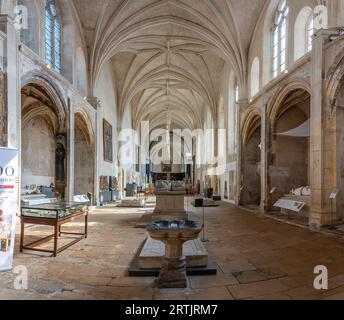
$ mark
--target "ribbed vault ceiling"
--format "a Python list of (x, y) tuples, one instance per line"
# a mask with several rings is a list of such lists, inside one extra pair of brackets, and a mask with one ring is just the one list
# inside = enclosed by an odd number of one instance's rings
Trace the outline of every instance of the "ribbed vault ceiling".
[[(85, 6), (84, 0), (72, 0), (79, 16), (89, 54), (91, 86), (95, 83), (105, 62), (111, 61), (116, 82), (117, 104), (120, 117), (124, 112), (125, 108), (132, 107), (133, 125), (137, 126), (141, 120), (151, 120), (151, 127), (159, 127), (168, 125), (172, 128), (200, 128), (204, 120), (204, 110), (208, 110), (215, 116), (223, 75), (225, 63), (235, 72), (239, 85), (245, 86), (247, 50), (259, 16), (267, 0), (97, 0), (90, 2)], [(239, 21), (238, 17), (246, 17)]]

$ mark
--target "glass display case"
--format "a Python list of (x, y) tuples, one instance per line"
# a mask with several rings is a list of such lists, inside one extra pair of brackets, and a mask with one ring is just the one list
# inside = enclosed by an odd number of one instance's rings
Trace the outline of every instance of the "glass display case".
[(88, 206), (89, 202), (65, 202), (63, 203), (49, 203), (37, 205), (27, 206), (23, 206), (21, 209), (21, 215), (24, 217), (28, 217), (54, 219), (60, 219), (68, 217), (78, 213), (84, 212), (88, 210)]
[[(55, 258), (58, 253), (68, 248), (83, 239), (87, 238), (88, 230), (88, 211), (89, 201), (86, 202), (65, 202), (59, 203), (55, 202), (21, 207), (21, 225), (20, 248), (20, 253), (24, 250), (29, 250), (41, 252), (52, 253)], [(50, 226), (54, 228), (54, 233), (29, 243), (24, 243), (25, 233), (25, 224)], [(62, 226), (80, 218), (84, 218), (84, 228), (83, 232), (71, 232), (66, 230), (62, 230)], [(67, 236), (75, 239), (59, 248), (58, 245), (58, 239), (65, 235), (69, 235)], [(49, 249), (40, 247), (43, 243), (51, 240), (53, 238), (53, 249)]]

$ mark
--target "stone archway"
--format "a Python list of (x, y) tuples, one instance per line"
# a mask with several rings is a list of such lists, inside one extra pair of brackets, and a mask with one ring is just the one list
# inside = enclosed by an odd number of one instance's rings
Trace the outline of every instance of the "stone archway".
[(261, 118), (258, 112), (254, 112), (248, 116), (244, 125), (242, 134), (243, 138), (241, 156), (241, 170), (242, 170), (240, 194), (240, 204), (246, 206), (259, 207), (261, 202)]
[(336, 214), (338, 220), (344, 220), (344, 215), (343, 211), (344, 207), (344, 76), (338, 84), (334, 98), (335, 113), (332, 114), (335, 116), (336, 134), (335, 138), (336, 142), (335, 144), (336, 154), (335, 164), (336, 168), (336, 187), (338, 191), (335, 208)]
[(94, 152), (94, 142), (92, 129), (89, 125), (87, 120), (83, 114), (79, 112), (75, 114), (74, 127), (74, 195), (78, 195), (82, 194), (93, 193), (94, 187), (94, 163), (95, 159)]
[[(305, 89), (294, 89), (287, 92), (274, 107), (270, 115), (271, 131), (270, 144), (271, 155), (269, 165), (268, 174), (270, 189), (275, 190), (270, 196), (272, 205), (279, 199), (288, 195), (296, 196), (295, 200), (304, 201), (310, 207), (310, 108), (310, 94)], [(308, 210), (303, 210), (301, 214), (308, 215)]]
[(64, 124), (65, 115), (55, 103), (48, 89), (40, 84), (33, 81), (22, 86), (21, 93), (21, 97), (22, 103), (21, 114), (21, 182), (22, 194), (29, 194), (32, 192), (38, 192), (29, 189), (38, 189), (49, 197), (65, 198), (66, 180), (66, 163), (67, 153)]

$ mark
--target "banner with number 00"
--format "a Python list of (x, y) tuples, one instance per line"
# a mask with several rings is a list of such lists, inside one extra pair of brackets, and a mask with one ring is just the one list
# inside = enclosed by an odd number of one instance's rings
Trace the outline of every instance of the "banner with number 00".
[(12, 269), (15, 235), (16, 216), (18, 200), (18, 183), (19, 175), (18, 152), (16, 149), (0, 148), (0, 271), (3, 271)]

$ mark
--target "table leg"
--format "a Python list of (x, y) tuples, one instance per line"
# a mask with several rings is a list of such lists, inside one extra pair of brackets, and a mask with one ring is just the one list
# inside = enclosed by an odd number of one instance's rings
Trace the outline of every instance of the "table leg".
[(24, 227), (24, 222), (22, 218), (21, 223), (21, 229), (20, 244), (20, 252), (23, 252), (24, 240), (24, 232), (25, 228)]
[(60, 224), (58, 230), (59, 230), (58, 233), (60, 237), (61, 235), (61, 226)]
[(88, 234), (88, 212), (85, 216), (85, 238), (87, 238)]
[(54, 257), (58, 256), (57, 255), (58, 238), (58, 231), (59, 227), (57, 223), (56, 223), (54, 227)]

